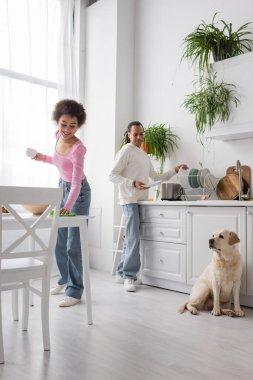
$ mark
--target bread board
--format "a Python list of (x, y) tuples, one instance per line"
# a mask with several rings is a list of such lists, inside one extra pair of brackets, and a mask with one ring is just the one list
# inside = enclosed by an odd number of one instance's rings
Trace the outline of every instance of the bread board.
[(229, 173), (231, 174), (228, 174), (222, 178), (220, 180), (217, 185), (216, 191), (217, 195), (220, 200), (233, 200), (238, 198), (240, 186), (239, 185), (239, 177), (238, 175), (234, 173)]

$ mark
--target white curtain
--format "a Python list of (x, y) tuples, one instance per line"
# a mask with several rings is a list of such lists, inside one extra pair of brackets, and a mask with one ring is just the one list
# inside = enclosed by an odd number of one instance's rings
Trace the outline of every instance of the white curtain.
[(53, 166), (34, 161), (25, 156), (26, 147), (31, 147), (40, 152), (52, 155), (55, 142), (55, 126), (51, 120), (51, 114), (55, 103), (61, 98), (75, 98), (79, 101), (76, 69), (78, 65), (76, 61), (77, 51), (78, 31), (74, 24), (81, 13), (76, 12), (77, 5), (81, 6), (79, 0), (0, 0), (0, 44), (1, 48), (0, 61), (0, 185), (49, 186), (56, 186), (58, 178), (57, 170)]
[(69, 97), (74, 99), (77, 98), (77, 83), (76, 76), (75, 53), (74, 26), (74, 12), (75, 0), (61, 0), (60, 25), (61, 32), (59, 41), (60, 45), (58, 61), (64, 63), (59, 66), (58, 76), (60, 85), (59, 86), (59, 97), (64, 98)]

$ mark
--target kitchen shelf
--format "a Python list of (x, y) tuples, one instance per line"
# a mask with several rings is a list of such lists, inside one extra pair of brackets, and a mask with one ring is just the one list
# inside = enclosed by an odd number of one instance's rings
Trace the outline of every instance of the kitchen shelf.
[(237, 140), (242, 139), (253, 138), (253, 119), (251, 122), (232, 124), (226, 123), (226, 124), (214, 126), (206, 135), (206, 137), (215, 140), (224, 140), (222, 141)]
[(253, 138), (253, 118), (252, 114), (253, 94), (252, 87), (253, 89), (253, 52), (249, 52), (247, 53), (211, 64), (212, 71), (217, 72), (217, 79), (225, 81), (223, 82), (234, 84), (236, 88), (240, 102), (237, 107), (233, 104), (231, 108), (231, 116), (227, 123), (218, 123), (213, 126), (211, 130), (206, 133), (206, 137), (211, 139), (218, 140), (229, 141), (229, 140)]

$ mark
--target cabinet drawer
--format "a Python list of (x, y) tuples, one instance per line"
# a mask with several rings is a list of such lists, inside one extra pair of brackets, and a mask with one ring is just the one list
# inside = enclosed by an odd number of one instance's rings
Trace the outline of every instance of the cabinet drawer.
[(142, 272), (144, 276), (153, 277), (168, 280), (180, 282), (186, 282), (186, 246), (182, 244), (176, 244), (159, 242), (147, 241), (141, 241), (142, 263)]
[(171, 224), (161, 224), (145, 223), (141, 223), (140, 229), (141, 237), (142, 239), (147, 240), (152, 240), (164, 242), (185, 243), (186, 243), (186, 236), (185, 225), (183, 224), (179, 224), (175, 223)]
[(185, 224), (186, 222), (186, 216), (185, 218), (186, 212), (186, 207), (184, 206), (141, 206), (140, 209), (140, 216), (141, 222), (164, 223), (175, 223), (179, 225), (181, 224)]

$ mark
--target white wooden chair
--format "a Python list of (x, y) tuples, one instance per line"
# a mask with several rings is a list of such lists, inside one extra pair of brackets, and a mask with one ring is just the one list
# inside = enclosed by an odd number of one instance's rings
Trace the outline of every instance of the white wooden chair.
[[(52, 260), (55, 249), (58, 229), (58, 219), (62, 189), (52, 188), (19, 187), (9, 186), (0, 186), (0, 204), (9, 210), (10, 215), (3, 218), (15, 218), (15, 221), (20, 224), (21, 236), (14, 234), (8, 234), (8, 243), (4, 236), (3, 222), (2, 209), (0, 212), (0, 228), (1, 232), (0, 237), (0, 363), (4, 363), (4, 356), (2, 318), (1, 291), (23, 288), (22, 330), (26, 331), (28, 326), (29, 306), (29, 291), (33, 292), (41, 297), (41, 310), (42, 330), (44, 350), (50, 350), (49, 319), (49, 298), (50, 276)], [(44, 213), (35, 219), (27, 216), (20, 206), (24, 204), (46, 204), (48, 206)], [(37, 230), (46, 218), (52, 220), (48, 241), (44, 242), (40, 237)], [(31, 280), (41, 279), (41, 288), (39, 289), (32, 286)], [(27, 240), (32, 238), (35, 242), (33, 250)], [(49, 216), (50, 210), (55, 210), (53, 216)]]

